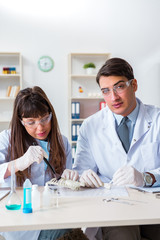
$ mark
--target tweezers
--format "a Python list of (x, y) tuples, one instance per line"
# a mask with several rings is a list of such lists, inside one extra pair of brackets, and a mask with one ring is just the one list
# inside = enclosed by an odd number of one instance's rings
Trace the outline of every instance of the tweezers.
[(135, 204), (131, 203), (127, 200), (123, 200), (116, 198), (105, 198), (107, 199), (103, 199), (103, 202), (107, 203), (108, 202), (115, 202), (124, 204), (133, 205)]
[(61, 179), (61, 176), (55, 172), (55, 171), (54, 167), (52, 167), (48, 160), (44, 157), (43, 158), (44, 162), (46, 163), (49, 168), (50, 168), (57, 180)]
[[(61, 176), (58, 174), (56, 172), (54, 168), (55, 167), (52, 167), (48, 160), (46, 159), (48, 158), (43, 157), (43, 159), (44, 161), (51, 170), (57, 180), (61, 179)], [(37, 142), (33, 142), (33, 145), (36, 146), (38, 145)]]

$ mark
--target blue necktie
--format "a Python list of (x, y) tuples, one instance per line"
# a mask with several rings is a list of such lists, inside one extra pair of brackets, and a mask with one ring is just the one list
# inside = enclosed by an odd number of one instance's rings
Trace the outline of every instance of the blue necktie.
[(129, 149), (130, 146), (129, 141), (129, 131), (128, 127), (126, 123), (127, 120), (129, 120), (128, 117), (124, 117), (118, 127), (117, 132), (119, 137), (126, 152), (127, 153)]

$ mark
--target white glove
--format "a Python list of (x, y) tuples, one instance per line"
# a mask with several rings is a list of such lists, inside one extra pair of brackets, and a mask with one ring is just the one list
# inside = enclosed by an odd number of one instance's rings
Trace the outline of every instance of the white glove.
[(129, 185), (129, 184), (137, 186), (143, 186), (143, 175), (142, 173), (138, 171), (134, 168), (131, 166), (127, 165), (123, 167), (118, 169), (113, 176), (113, 184), (118, 186), (123, 185)]
[(68, 180), (72, 180), (75, 181), (79, 179), (79, 175), (77, 171), (68, 169), (65, 169), (62, 174), (61, 177)]
[(102, 184), (102, 183), (99, 177), (98, 176), (93, 170), (89, 169), (89, 170), (84, 171), (80, 178), (80, 182), (85, 183), (86, 188), (87, 187), (91, 187), (93, 188), (97, 187), (97, 188), (103, 185)]
[(46, 154), (44, 150), (39, 146), (30, 146), (26, 152), (23, 156), (15, 160), (16, 168), (18, 170), (22, 171), (29, 167), (32, 163), (37, 162), (38, 164), (42, 161), (44, 156), (46, 156)]

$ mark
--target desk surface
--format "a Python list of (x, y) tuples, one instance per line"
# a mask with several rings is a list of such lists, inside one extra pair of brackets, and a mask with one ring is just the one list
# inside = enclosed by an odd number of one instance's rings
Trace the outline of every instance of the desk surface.
[[(133, 205), (129, 205), (121, 203), (111, 202), (106, 203), (103, 201), (104, 197), (74, 197), (70, 198), (68, 197), (64, 197), (59, 199), (59, 206), (57, 209), (54, 205), (51, 209), (44, 209), (42, 208), (30, 214), (24, 214), (22, 210), (12, 211), (7, 210), (5, 207), (6, 198), (0, 201), (0, 231), (13, 231), (47, 229), (70, 228), (88, 227), (111, 226), (137, 225), (142, 224), (160, 224), (160, 199), (157, 199), (154, 194), (138, 192), (138, 190), (128, 189), (129, 197), (123, 197), (123, 199), (130, 199)], [(17, 192), (22, 200), (22, 190), (18, 189)], [(136, 202), (132, 201), (136, 199)], [(42, 188), (39, 189), (42, 191)]]

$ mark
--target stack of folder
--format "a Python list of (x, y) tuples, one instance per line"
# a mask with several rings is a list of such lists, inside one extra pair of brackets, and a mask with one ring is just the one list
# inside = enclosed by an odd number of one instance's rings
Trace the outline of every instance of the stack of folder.
[(77, 141), (79, 133), (79, 131), (81, 124), (77, 123), (73, 123), (72, 126), (72, 141)]
[(76, 154), (76, 145), (73, 145), (72, 148), (72, 163), (74, 163), (75, 156)]
[(71, 108), (71, 115), (72, 119), (79, 119), (80, 117), (80, 102), (72, 102), (71, 105), (72, 103)]

